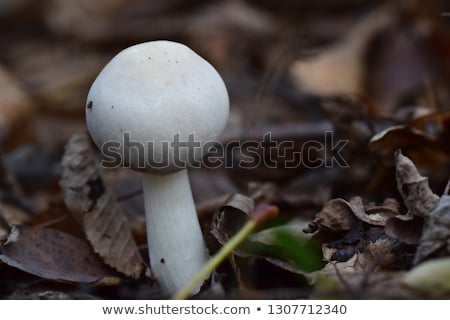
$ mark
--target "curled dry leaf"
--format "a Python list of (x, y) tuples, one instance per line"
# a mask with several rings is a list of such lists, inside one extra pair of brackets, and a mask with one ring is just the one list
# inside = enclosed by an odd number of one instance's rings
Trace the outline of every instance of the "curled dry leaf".
[(436, 206), (425, 219), (425, 223), (420, 241), (414, 260), (416, 264), (422, 261), (431, 255), (443, 249), (447, 250), (447, 255), (450, 251), (450, 196), (442, 196)]
[(125, 275), (136, 278), (146, 271), (146, 267), (139, 253), (138, 248), (132, 235), (128, 221), (112, 193), (105, 184), (101, 174), (95, 154), (90, 144), (90, 140), (86, 134), (75, 134), (68, 143), (62, 161), (62, 178), (60, 183), (64, 193), (65, 203), (72, 213), (81, 223), (86, 236), (93, 248), (107, 264)]
[(401, 215), (394, 217), (387, 220), (384, 230), (386, 234), (393, 238), (404, 242), (407, 244), (418, 244), (421, 236), (424, 222), (422, 218), (416, 216), (408, 215)]
[(353, 213), (362, 221), (372, 225), (384, 226), (389, 218), (393, 217), (399, 214), (399, 204), (395, 199), (389, 198), (384, 201), (382, 205), (378, 205), (372, 204), (364, 205), (362, 198), (358, 197), (353, 197), (355, 198), (350, 199), (350, 203), (353, 209)]
[(409, 125), (397, 125), (389, 128), (378, 133), (372, 137), (369, 143), (369, 149), (382, 157), (387, 162), (392, 162), (392, 154), (398, 149), (406, 150), (412, 155), (414, 160), (418, 163), (427, 165), (434, 164), (439, 165), (447, 162), (449, 158), (445, 142), (433, 136), (422, 130)]
[(332, 199), (326, 203), (321, 211), (314, 217), (313, 223), (321, 227), (324, 227), (333, 231), (339, 231), (350, 230), (352, 226), (357, 220), (357, 219), (353, 213), (353, 209), (350, 203), (343, 199)]
[[(253, 198), (238, 194), (234, 194), (229, 198), (224, 206), (214, 215), (213, 220), (211, 233), (222, 246), (237, 232), (244, 226), (248, 219), (248, 215), (252, 212), (255, 206)], [(245, 255), (242, 251), (236, 249), (235, 253)]]
[(436, 205), (439, 199), (437, 195), (433, 193), (429, 186), (428, 178), (421, 176), (413, 162), (407, 157), (402, 154), (400, 150), (397, 150), (394, 155), (395, 157), (396, 172), (397, 188), (403, 199), (406, 206), (411, 214), (421, 217), (425, 217), (429, 215), (431, 211)]
[(317, 272), (324, 274), (337, 276), (337, 273), (359, 273), (363, 272), (367, 263), (366, 259), (364, 254), (357, 252), (350, 258), (346, 261), (342, 262), (328, 262), (326, 266), (321, 270)]
[[(355, 252), (353, 256), (349, 259), (341, 262), (329, 261), (322, 270), (318, 271), (318, 273), (330, 275), (339, 279), (338, 272), (339, 274), (346, 273), (361, 273), (380, 269), (394, 263), (395, 257), (393, 253), (391, 252), (393, 247), (393, 240), (387, 237), (381, 237), (374, 242), (369, 242), (361, 252)], [(336, 249), (330, 248), (325, 245), (323, 247), (323, 254), (325, 259), (334, 255)]]
[(379, 226), (384, 226), (389, 218), (399, 215), (399, 203), (394, 199), (387, 198), (382, 205), (369, 204), (365, 205), (361, 197), (353, 197), (348, 201), (341, 199), (333, 199), (327, 202), (322, 210), (316, 216), (312, 222), (320, 227), (324, 227), (333, 231), (343, 231), (350, 230), (356, 221), (360, 220), (369, 224)]
[(101, 260), (93, 251), (88, 243), (71, 235), (52, 229), (18, 225), (13, 227), (7, 240), (0, 250), (0, 260), (6, 264), (21, 270), (46, 279), (68, 281), (73, 282), (92, 283), (100, 281), (107, 278), (116, 278), (116, 284), (119, 280), (115, 277), (114, 272), (105, 266)]

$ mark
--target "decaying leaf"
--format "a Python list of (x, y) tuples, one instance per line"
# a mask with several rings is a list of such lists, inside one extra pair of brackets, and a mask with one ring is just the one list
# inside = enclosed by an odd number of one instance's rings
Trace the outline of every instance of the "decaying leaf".
[(352, 226), (357, 220), (354, 214), (350, 203), (343, 199), (332, 199), (326, 203), (321, 211), (317, 213), (313, 221), (313, 223), (321, 227), (324, 227), (334, 231), (338, 231), (349, 230)]
[(326, 245), (323, 245), (323, 253), (324, 259), (329, 261), (324, 268), (314, 273), (314, 280), (320, 275), (327, 275), (339, 280), (343, 274), (354, 273), (361, 273), (371, 272), (382, 269), (393, 264), (395, 260), (395, 256), (392, 252), (393, 244), (393, 240), (388, 237), (381, 237), (373, 242), (368, 242), (362, 251), (355, 252), (351, 258), (345, 261), (337, 262), (339, 261), (330, 261), (330, 258), (335, 255), (336, 249), (330, 248)]
[(324, 227), (333, 231), (341, 231), (350, 230), (356, 221), (360, 220), (369, 224), (379, 226), (384, 226), (389, 218), (393, 217), (399, 214), (399, 205), (395, 199), (386, 199), (384, 203), (380, 205), (376, 205), (371, 203), (365, 205), (361, 197), (353, 197), (348, 201), (341, 199), (333, 199), (327, 202), (322, 210), (317, 214), (313, 221), (313, 223), (321, 227)]
[[(250, 197), (239, 194), (234, 194), (229, 198), (224, 206), (214, 215), (211, 233), (221, 245), (225, 244), (232, 236), (242, 228), (248, 219), (248, 216), (254, 208), (254, 200)], [(234, 252), (237, 254), (245, 254), (238, 249)]]
[(46, 279), (76, 282), (93, 283), (106, 278), (116, 278), (113, 271), (107, 268), (100, 259), (93, 251), (88, 243), (80, 239), (57, 230), (37, 227), (23, 226), (18, 225), (13, 227), (7, 240), (0, 250), (0, 261), (18, 269)]
[(369, 43), (375, 34), (386, 27), (392, 22), (393, 18), (392, 11), (382, 8), (365, 17), (360, 23), (355, 26), (344, 41), (329, 48), (322, 53), (308, 61), (297, 61), (290, 67), (290, 72), (299, 87), (306, 91), (319, 95), (326, 96), (357, 95), (363, 92), (363, 85), (365, 76), (364, 57)]
[(395, 199), (389, 198), (384, 201), (382, 205), (378, 205), (370, 203), (365, 205), (360, 197), (355, 197), (350, 199), (350, 203), (354, 209), (353, 212), (361, 221), (371, 224), (371, 225), (384, 226), (389, 218), (399, 215), (399, 204)]
[(406, 286), (435, 298), (447, 296), (446, 297), (450, 296), (450, 258), (433, 259), (420, 264), (411, 270), (403, 277), (402, 281)]
[(385, 226), (384, 230), (386, 234), (395, 239), (397, 239), (408, 244), (418, 244), (421, 236), (424, 223), (423, 219), (419, 217), (411, 215), (398, 215), (398, 216), (388, 219)]
[(447, 253), (450, 252), (450, 196), (443, 195), (434, 209), (426, 216), (422, 236), (415, 256), (414, 263), (418, 263), (435, 253), (444, 248), (446, 249)]
[(387, 162), (391, 162), (392, 155), (397, 149), (407, 150), (410, 155), (412, 155), (416, 163), (429, 165), (434, 164), (442, 164), (447, 162), (449, 158), (445, 142), (435, 137), (424, 131), (409, 125), (397, 125), (384, 130), (378, 133), (371, 138), (369, 145), (369, 149), (382, 157)]
[(368, 261), (365, 260), (365, 255), (360, 253), (355, 253), (351, 258), (346, 261), (342, 262), (329, 262), (323, 269), (318, 272), (329, 275), (336, 275), (337, 272), (342, 273), (360, 273), (364, 271)]
[(132, 236), (128, 221), (109, 188), (104, 183), (95, 154), (90, 144), (87, 134), (76, 134), (68, 142), (62, 162), (62, 178), (60, 183), (64, 193), (65, 203), (70, 210), (81, 223), (86, 236), (94, 249), (107, 264), (125, 275), (136, 278), (146, 271), (146, 267), (139, 253), (138, 248)]
[(400, 194), (401, 194), (405, 204), (411, 214), (421, 217), (427, 217), (436, 205), (439, 199), (437, 195), (433, 193), (429, 186), (428, 178), (421, 176), (414, 164), (410, 159), (402, 154), (400, 150), (395, 151), (396, 175), (397, 187)]

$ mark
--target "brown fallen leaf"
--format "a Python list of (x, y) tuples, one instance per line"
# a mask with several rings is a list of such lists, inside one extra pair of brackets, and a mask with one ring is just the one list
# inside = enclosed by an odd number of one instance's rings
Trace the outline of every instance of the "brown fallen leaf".
[(380, 226), (384, 226), (389, 218), (399, 215), (399, 205), (396, 200), (391, 198), (386, 198), (382, 205), (377, 205), (372, 203), (365, 205), (360, 197), (355, 197), (350, 199), (350, 203), (354, 209), (353, 213), (361, 220), (372, 225)]
[(47, 279), (86, 283), (94, 283), (106, 278), (116, 278), (116, 284), (119, 280), (112, 270), (108, 269), (97, 255), (93, 251), (88, 243), (71, 235), (52, 229), (36, 227), (15, 225), (12, 229), (7, 240), (0, 250), (0, 261), (8, 265), (40, 277)]
[(449, 161), (449, 154), (445, 143), (443, 139), (439, 139), (434, 136), (411, 125), (397, 125), (389, 128), (378, 133), (372, 137), (369, 143), (369, 149), (381, 156), (384, 161), (391, 163), (392, 161), (392, 154), (399, 149), (406, 150), (411, 156), (415, 163), (427, 165), (441, 165)]
[[(226, 202), (226, 203), (214, 216), (212, 226), (211, 233), (222, 246), (236, 233), (244, 226), (248, 219), (248, 215), (251, 213), (255, 206), (254, 201), (251, 197), (248, 197), (241, 194), (233, 194)], [(234, 251), (237, 254), (246, 255), (246, 254), (238, 249)]]
[(62, 160), (62, 176), (60, 184), (64, 192), (65, 203), (70, 210), (81, 224), (86, 236), (93, 248), (107, 264), (122, 273), (135, 279), (148, 270), (141, 257), (137, 246), (133, 238), (127, 218), (110, 190), (105, 184), (101, 174), (95, 153), (86, 134), (76, 134), (71, 138), (66, 146), (65, 153)]
[(324, 268), (317, 272), (319, 273), (334, 276), (339, 278), (337, 273), (357, 273), (372, 272), (392, 264), (395, 260), (395, 255), (391, 252), (393, 247), (393, 240), (385, 236), (380, 238), (373, 242), (368, 242), (363, 251), (359, 252), (355, 252), (351, 258), (345, 261), (339, 262), (329, 260), (334, 254), (335, 249), (330, 249), (325, 245), (322, 247), (324, 259), (329, 261)]
[(393, 217), (399, 214), (399, 205), (396, 200), (387, 198), (382, 205), (365, 204), (361, 197), (353, 197), (348, 201), (341, 199), (333, 199), (327, 202), (319, 213), (317, 213), (312, 223), (320, 227), (324, 227), (333, 231), (343, 231), (350, 230), (356, 221), (360, 220), (369, 224), (377, 226), (384, 226), (389, 218)]
[(313, 221), (314, 224), (320, 227), (324, 227), (333, 231), (339, 231), (350, 230), (353, 225), (357, 220), (356, 216), (353, 213), (350, 203), (343, 199), (332, 199), (327, 202), (319, 213), (317, 213)]
[(389, 25), (393, 20), (394, 14), (387, 8), (381, 8), (370, 14), (357, 24), (347, 36), (345, 40), (327, 49), (320, 54), (308, 61), (297, 61), (290, 68), (290, 72), (299, 88), (317, 95), (326, 96), (358, 95), (363, 93), (363, 86), (365, 75), (364, 57), (369, 44), (375, 34)]
[(419, 217), (411, 215), (400, 215), (395, 217), (391, 218), (387, 221), (384, 229), (385, 233), (393, 238), (404, 242), (407, 244), (419, 244), (421, 236), (424, 223), (423, 219)]
[(396, 166), (396, 172), (397, 188), (403, 199), (406, 206), (411, 214), (421, 217), (427, 217), (436, 205), (440, 197), (433, 193), (429, 186), (428, 178), (421, 176), (413, 162), (407, 157), (402, 154), (400, 150), (397, 150), (394, 155)]

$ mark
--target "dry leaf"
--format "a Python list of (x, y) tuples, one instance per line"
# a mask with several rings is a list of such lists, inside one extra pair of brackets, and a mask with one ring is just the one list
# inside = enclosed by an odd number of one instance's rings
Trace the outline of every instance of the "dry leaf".
[(326, 203), (321, 211), (317, 213), (313, 221), (313, 223), (321, 227), (329, 229), (333, 231), (337, 231), (350, 230), (353, 225), (357, 220), (354, 214), (350, 203), (343, 199), (332, 199)]
[(336, 275), (337, 272), (341, 273), (359, 273), (363, 272), (368, 262), (365, 259), (365, 255), (361, 253), (357, 252), (350, 258), (346, 261), (342, 262), (328, 262), (326, 266), (318, 272), (329, 275)]
[[(393, 241), (386, 237), (381, 237), (374, 242), (369, 242), (365, 247), (363, 252), (356, 252), (349, 260), (340, 262), (329, 261), (325, 267), (321, 270), (319, 272), (324, 274), (337, 276), (336, 273), (359, 273), (366, 272), (369, 268), (373, 268), (375, 270), (379, 269), (391, 264), (394, 260), (395, 256), (391, 252)], [(324, 258), (330, 257), (334, 254), (334, 250), (329, 248), (325, 244), (323, 248), (324, 252)]]
[(93, 251), (88, 243), (71, 235), (56, 230), (37, 227), (23, 226), (13, 226), (10, 234), (7, 240), (0, 250), (0, 260), (8, 265), (43, 278), (53, 280), (59, 280), (75, 282), (93, 283), (105, 278), (115, 277), (113, 272), (105, 266), (101, 260)]
[(428, 184), (428, 178), (421, 176), (414, 164), (410, 159), (402, 154), (400, 150), (397, 150), (394, 155), (395, 156), (397, 188), (403, 199), (406, 206), (411, 214), (421, 217), (427, 217), (436, 205), (439, 199), (437, 195), (433, 193)]
[(444, 248), (447, 250), (447, 255), (450, 251), (450, 196), (443, 195), (434, 209), (425, 218), (425, 223), (419, 245), (415, 256), (414, 263), (417, 264), (433, 254)]
[[(250, 197), (239, 194), (234, 194), (229, 198), (224, 206), (214, 215), (211, 233), (222, 246), (236, 233), (244, 226), (248, 219), (248, 216), (254, 208), (254, 200)], [(237, 254), (245, 254), (239, 250), (235, 250)]]
[(321, 212), (317, 214), (313, 221), (313, 223), (321, 227), (324, 227), (333, 231), (341, 231), (350, 230), (354, 224), (358, 219), (369, 224), (379, 226), (384, 226), (389, 218), (398, 215), (399, 204), (393, 199), (386, 199), (382, 205), (369, 204), (365, 205), (361, 197), (353, 197), (348, 201), (341, 199), (333, 199), (327, 202)]
[(393, 217), (399, 214), (399, 204), (395, 199), (387, 198), (382, 205), (378, 205), (372, 204), (364, 205), (361, 197), (355, 197), (350, 200), (350, 204), (353, 209), (353, 213), (362, 221), (371, 224), (371, 225), (384, 226), (389, 218)]
[(395, 239), (397, 239), (408, 244), (418, 244), (421, 236), (424, 223), (423, 219), (419, 217), (410, 215), (401, 215), (388, 219), (384, 230), (386, 234)]
[(146, 267), (141, 257), (137, 246), (133, 238), (127, 218), (118, 204), (113, 194), (105, 184), (99, 169), (99, 165), (87, 134), (76, 134), (68, 142), (62, 162), (62, 178), (60, 183), (64, 192), (65, 202), (67, 206), (81, 224), (87, 238), (92, 245), (94, 249), (107, 264), (125, 275), (136, 278), (146, 271)]
[(392, 154), (398, 149), (407, 150), (408, 152), (418, 164), (431, 165), (438, 165), (448, 162), (449, 158), (445, 142), (417, 128), (407, 125), (397, 125), (378, 133), (372, 137), (369, 143), (369, 149), (382, 157), (386, 162), (390, 162), (392, 158)]
[(389, 25), (393, 20), (393, 15), (388, 8), (382, 8), (372, 13), (355, 26), (344, 41), (333, 46), (327, 49), (322, 53), (308, 61), (297, 61), (290, 67), (290, 72), (298, 86), (303, 90), (319, 95), (324, 96), (357, 95), (363, 93), (363, 86), (365, 75), (364, 57), (368, 46), (374, 35)]

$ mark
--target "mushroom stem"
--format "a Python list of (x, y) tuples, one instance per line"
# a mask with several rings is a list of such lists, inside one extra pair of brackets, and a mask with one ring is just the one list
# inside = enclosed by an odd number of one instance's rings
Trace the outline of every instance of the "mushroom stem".
[[(168, 295), (172, 295), (185, 286), (197, 273), (207, 261), (209, 257), (198, 220), (188, 178), (187, 169), (173, 173), (161, 175), (143, 173), (143, 189), (145, 202), (146, 222), (149, 252), (151, 268), (157, 278), (162, 290)], [(193, 294), (197, 293), (201, 287), (197, 287)]]

